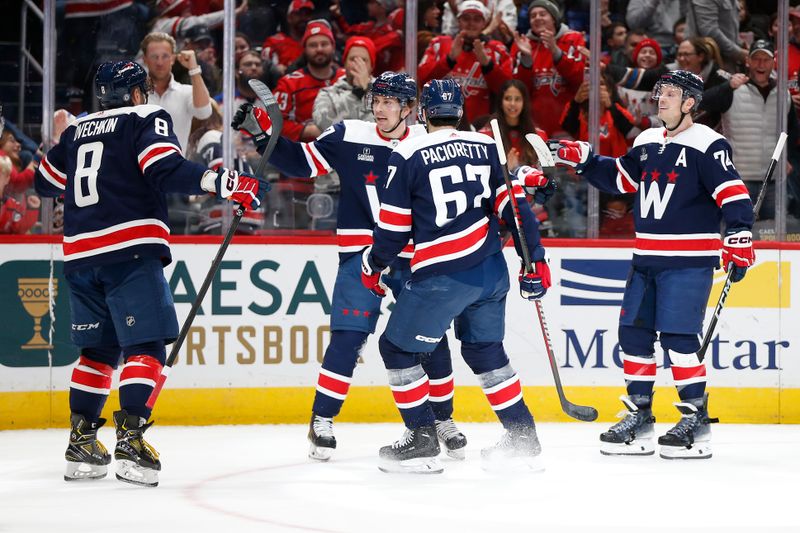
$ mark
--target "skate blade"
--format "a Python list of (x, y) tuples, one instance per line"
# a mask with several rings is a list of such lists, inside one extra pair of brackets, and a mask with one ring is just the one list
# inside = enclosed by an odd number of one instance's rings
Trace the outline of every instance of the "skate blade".
[(461, 461), (466, 459), (466, 448), (450, 449), (445, 448), (445, 452), (447, 456), (453, 459)]
[(608, 456), (649, 456), (655, 454), (655, 445), (653, 439), (636, 439), (630, 443), (610, 443), (601, 441), (600, 454)]
[(308, 455), (309, 458), (318, 461), (322, 462), (326, 462), (330, 459), (333, 454), (335, 448), (324, 447), (320, 447), (310, 443)]
[(401, 461), (396, 461), (384, 459), (380, 459), (378, 467), (380, 471), (387, 473), (425, 474), (437, 474), (442, 473), (444, 469), (435, 457), (430, 457), (426, 458), (418, 458)]
[(65, 481), (77, 481), (103, 479), (107, 474), (107, 465), (97, 465), (81, 462), (73, 462), (69, 461), (68, 460), (64, 477)]
[(690, 447), (667, 446), (663, 445), (660, 446), (659, 454), (661, 458), (669, 460), (678, 459), (708, 459), (712, 457), (712, 451), (709, 443), (697, 442)]
[(545, 471), (545, 465), (542, 459), (541, 455), (532, 456), (526, 455), (522, 456), (518, 455), (514, 456), (499, 455), (495, 455), (490, 457), (482, 457), (481, 468), (485, 471), (495, 473), (511, 474), (516, 473), (536, 473)]
[(116, 460), (116, 478), (121, 481), (141, 486), (154, 487), (158, 486), (158, 471), (148, 468), (141, 467), (132, 461), (126, 460)]

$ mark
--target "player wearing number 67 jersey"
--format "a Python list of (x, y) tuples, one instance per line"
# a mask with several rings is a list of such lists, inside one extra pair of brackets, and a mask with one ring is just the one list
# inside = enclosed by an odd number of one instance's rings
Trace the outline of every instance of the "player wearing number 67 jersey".
[[(654, 454), (652, 400), (656, 369), (653, 346), (658, 333), (661, 346), (668, 351), (673, 378), (681, 401), (675, 405), (682, 414), (681, 421), (658, 440), (663, 458), (709, 458), (711, 454), (705, 366), (696, 353), (700, 346), (699, 337), (712, 283), (713, 269), (719, 267), (721, 247), (724, 270), (733, 269), (732, 282), (740, 281), (754, 261), (751, 230), (754, 220), (751, 199), (731, 160), (731, 147), (723, 137), (705, 126), (693, 123), (691, 115), (703, 97), (703, 80), (694, 74), (679, 70), (664, 74), (652, 92), (664, 127), (642, 131), (627, 154), (617, 159), (591, 155), (591, 145), (581, 142), (563, 142), (552, 144), (556, 162), (573, 167), (592, 184), (605, 192), (635, 194), (634, 209), (636, 235), (631, 272), (625, 290), (619, 324), (619, 342), (624, 352), (623, 367), (628, 394), (622, 398), (629, 412), (623, 420), (601, 435), (601, 452), (610, 455)], [(719, 232), (722, 220), (725, 224), (724, 239)]]
[[(288, 176), (315, 177), (335, 169), (340, 177), (341, 189), (337, 219), (337, 237), (339, 252), (339, 267), (334, 288), (331, 315), (331, 340), (326, 350), (318, 378), (309, 431), (310, 449), (309, 458), (328, 461), (336, 446), (332, 423), (346, 398), (359, 355), (368, 335), (374, 332), (380, 311), (380, 299), (361, 285), (361, 251), (372, 243), (373, 228), (378, 220), (379, 205), (378, 192), (383, 182), (390, 153), (402, 141), (424, 134), (424, 126), (406, 126), (405, 119), (413, 112), (417, 98), (416, 81), (404, 73), (384, 72), (373, 83), (367, 98), (376, 121), (346, 120), (329, 127), (314, 142), (298, 143), (281, 136), (269, 161)], [(443, 355), (428, 358), (425, 366), (434, 384), (431, 391), (440, 436), (450, 456), (463, 457), (466, 440), (452, 421), (453, 376), (448, 344), (445, 337), (440, 344), (430, 344), (427, 351)], [(245, 103), (235, 115), (233, 126), (252, 136), (259, 147), (265, 146), (272, 132), (266, 112)], [(383, 278), (396, 294), (409, 276), (408, 265), (411, 249), (407, 239), (400, 259)]]
[[(502, 254), (499, 236), (499, 217), (503, 217), (511, 228), (516, 227), (510, 200), (518, 202), (530, 256), (536, 261), (535, 272), (520, 277), (521, 294), (530, 300), (542, 297), (549, 285), (549, 274), (536, 223), (518, 181), (514, 186), (514, 199), (510, 199), (494, 140), (483, 134), (454, 130), (463, 113), (464, 98), (460, 86), (452, 79), (430, 81), (423, 89), (420, 107), (420, 120), (426, 123), (429, 133), (400, 144), (392, 153), (381, 197), (381, 209), (372, 247), (364, 252), (362, 282), (373, 289), (379, 272), (394, 261), (411, 236), (415, 244), (410, 282), (400, 294), (379, 345), (395, 399), (407, 429), (403, 438), (378, 452), (383, 472), (442, 472), (435, 458), (439, 451), (435, 438), (434, 415), (429, 400), (432, 381), (416, 357), (441, 339), (454, 318), (456, 334), (461, 341), (463, 358), (475, 373), (491, 405), (507, 431), (498, 445), (483, 451), (485, 459), (506, 458), (525, 463), (539, 454), (540, 448), (532, 417), (524, 402), (520, 382), (503, 349), (505, 300), (509, 288), (508, 269)], [(519, 236), (514, 230), (515, 243), (520, 246)]]
[(45, 155), (37, 171), (34, 185), (41, 196), (64, 196), (64, 271), (70, 287), (71, 339), (80, 349), (80, 358), (72, 374), (70, 388), (71, 430), (67, 456), (66, 481), (104, 478), (111, 456), (95, 436), (105, 420), (99, 417), (111, 385), (112, 375), (122, 357), (124, 364), (120, 377), (119, 397), (121, 409), (113, 414), (117, 437), (115, 454), (117, 479), (143, 485), (156, 486), (160, 467), (159, 455), (143, 438), (151, 412), (145, 405), (165, 362), (165, 345), (178, 337), (178, 324), (171, 293), (163, 274), (163, 267), (171, 262), (165, 193), (203, 194), (210, 191), (249, 208), (258, 208), (269, 184), (250, 176), (225, 169), (214, 171), (183, 159), (170, 117), (160, 106), (147, 105), (147, 73), (134, 62), (103, 63), (96, 73), (95, 86), (103, 111), (80, 118), (65, 130), (58, 144)]

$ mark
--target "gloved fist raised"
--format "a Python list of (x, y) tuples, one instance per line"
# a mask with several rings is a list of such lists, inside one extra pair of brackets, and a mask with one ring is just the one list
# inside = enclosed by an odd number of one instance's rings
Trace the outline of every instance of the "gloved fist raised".
[(361, 277), (362, 284), (374, 295), (381, 298), (385, 296), (388, 288), (381, 280), (382, 271), (374, 263), (370, 255), (372, 247), (368, 246), (362, 254), (361, 263), (362, 272)]
[(726, 273), (732, 267), (731, 281), (736, 282), (741, 281), (745, 276), (747, 269), (754, 264), (755, 259), (755, 255), (752, 242), (752, 235), (751, 231), (742, 229), (732, 229), (727, 231), (723, 241), (722, 260), (722, 264)]
[(270, 188), (269, 183), (254, 176), (223, 168), (219, 168), (214, 183), (214, 191), (209, 192), (216, 192), (219, 197), (235, 202), (248, 209), (258, 209), (266, 193)]
[(581, 172), (592, 156), (593, 151), (591, 146), (588, 142), (580, 141), (568, 141), (562, 140), (560, 141), (549, 141), (548, 146), (552, 154), (556, 164), (569, 166), (575, 168), (577, 172)]
[(240, 131), (244, 134), (252, 137), (255, 144), (259, 148), (267, 144), (272, 133), (272, 123), (268, 113), (264, 110), (254, 106), (250, 103), (244, 103), (239, 107), (234, 116), (231, 126), (235, 129)]
[(524, 164), (518, 168), (515, 173), (515, 178), (521, 182), (526, 192), (534, 197), (534, 204), (543, 205), (554, 195), (557, 187), (554, 180), (548, 179), (542, 171)]

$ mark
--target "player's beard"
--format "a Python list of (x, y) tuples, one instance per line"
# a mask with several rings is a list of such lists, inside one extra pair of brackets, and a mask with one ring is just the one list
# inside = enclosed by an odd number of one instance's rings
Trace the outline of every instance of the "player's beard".
[(332, 54), (314, 54), (308, 61), (309, 65), (318, 68), (322, 68), (330, 66), (333, 58)]

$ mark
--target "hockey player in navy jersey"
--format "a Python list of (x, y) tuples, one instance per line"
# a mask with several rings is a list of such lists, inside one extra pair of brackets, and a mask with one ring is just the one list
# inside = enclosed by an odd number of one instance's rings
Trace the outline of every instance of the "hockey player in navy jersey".
[(165, 362), (165, 343), (173, 342), (179, 334), (173, 300), (162, 269), (171, 262), (165, 193), (203, 194), (210, 191), (248, 208), (258, 208), (269, 184), (251, 176), (224, 169), (214, 171), (183, 159), (170, 117), (161, 107), (147, 104), (147, 75), (143, 68), (132, 62), (103, 63), (96, 72), (95, 87), (103, 110), (78, 119), (64, 131), (59, 142), (42, 160), (35, 177), (36, 192), (44, 196), (64, 196), (64, 272), (70, 287), (71, 339), (80, 349), (79, 363), (73, 370), (70, 387), (71, 428), (65, 477), (67, 481), (103, 478), (111, 457), (96, 435), (106, 421), (100, 415), (111, 386), (112, 376), (121, 358), (124, 362), (119, 381), (120, 410), (113, 413), (117, 442), (114, 454), (117, 479), (140, 485), (156, 486), (161, 465), (157, 451), (143, 439), (143, 434), (152, 424), (146, 403)]
[[(618, 158), (594, 156), (588, 142), (563, 142), (553, 145), (556, 162), (572, 166), (593, 185), (606, 192), (635, 194), (634, 209), (636, 235), (631, 272), (627, 282), (619, 322), (619, 341), (624, 353), (623, 366), (628, 395), (621, 397), (628, 411), (625, 418), (600, 436), (602, 453), (609, 455), (645, 455), (654, 454), (652, 400), (656, 369), (653, 346), (657, 337), (669, 354), (669, 363), (680, 400), (676, 405), (682, 416), (678, 424), (658, 439), (661, 458), (711, 458), (709, 419), (707, 405), (705, 365), (697, 356), (703, 319), (712, 284), (713, 270), (719, 267), (721, 247), (723, 269), (733, 269), (732, 281), (739, 282), (755, 260), (752, 242), (753, 207), (747, 189), (732, 163), (730, 145), (722, 136), (703, 125), (693, 123), (692, 116), (703, 96), (703, 80), (694, 74), (679, 70), (664, 74), (652, 92), (664, 127), (648, 129), (640, 134), (627, 154)], [(719, 234), (722, 221), (725, 227), (724, 237)]]
[[(331, 315), (331, 340), (326, 350), (318, 378), (308, 437), (310, 442), (309, 458), (326, 461), (330, 458), (336, 446), (332, 419), (338, 415), (348, 392), (359, 355), (369, 334), (374, 333), (380, 310), (380, 300), (362, 286), (360, 280), (360, 253), (372, 243), (373, 228), (377, 222), (379, 210), (379, 190), (385, 176), (390, 153), (400, 142), (426, 133), (422, 125), (407, 127), (405, 120), (414, 110), (417, 98), (417, 82), (403, 73), (385, 72), (373, 82), (368, 98), (376, 121), (346, 120), (329, 127), (314, 142), (300, 143), (281, 137), (269, 161), (288, 176), (315, 177), (336, 169), (342, 182), (337, 222), (337, 239), (339, 251), (339, 267), (334, 288)], [(431, 398), (436, 416), (436, 430), (448, 454), (455, 458), (464, 458), (466, 439), (452, 420), (454, 384), (447, 340), (427, 347), (431, 354), (423, 364), (431, 378)], [(259, 146), (265, 147), (271, 128), (266, 112), (245, 103), (236, 114), (233, 125), (251, 135)], [(412, 246), (405, 246), (392, 271), (384, 277), (396, 294), (410, 274), (408, 267)]]
[[(456, 334), (462, 344), (462, 353), (507, 432), (495, 447), (483, 450), (483, 458), (527, 462), (541, 453), (533, 418), (524, 402), (519, 378), (510, 364), (503, 347), (505, 300), (510, 284), (498, 234), (500, 216), (514, 229), (513, 215), (494, 141), (484, 134), (455, 130), (463, 112), (463, 94), (456, 81), (434, 79), (424, 87), (420, 104), (420, 121), (426, 123), (429, 134), (408, 140), (396, 147), (389, 160), (388, 174), (381, 195), (379, 222), (374, 234), (374, 243), (362, 253), (362, 283), (373, 291), (381, 294), (381, 272), (393, 263), (411, 237), (414, 243), (410, 281), (400, 294), (379, 344), (393, 394), (407, 429), (402, 439), (379, 450), (380, 469), (387, 472), (442, 472), (436, 457), (439, 452), (430, 397), (431, 381), (419, 359), (441, 340), (454, 318)], [(537, 299), (545, 295), (550, 276), (536, 221), (527, 205), (521, 185), (517, 181), (514, 187), (535, 272), (520, 276), (520, 292), (524, 298)], [(515, 243), (519, 247), (519, 236), (514, 232)]]

